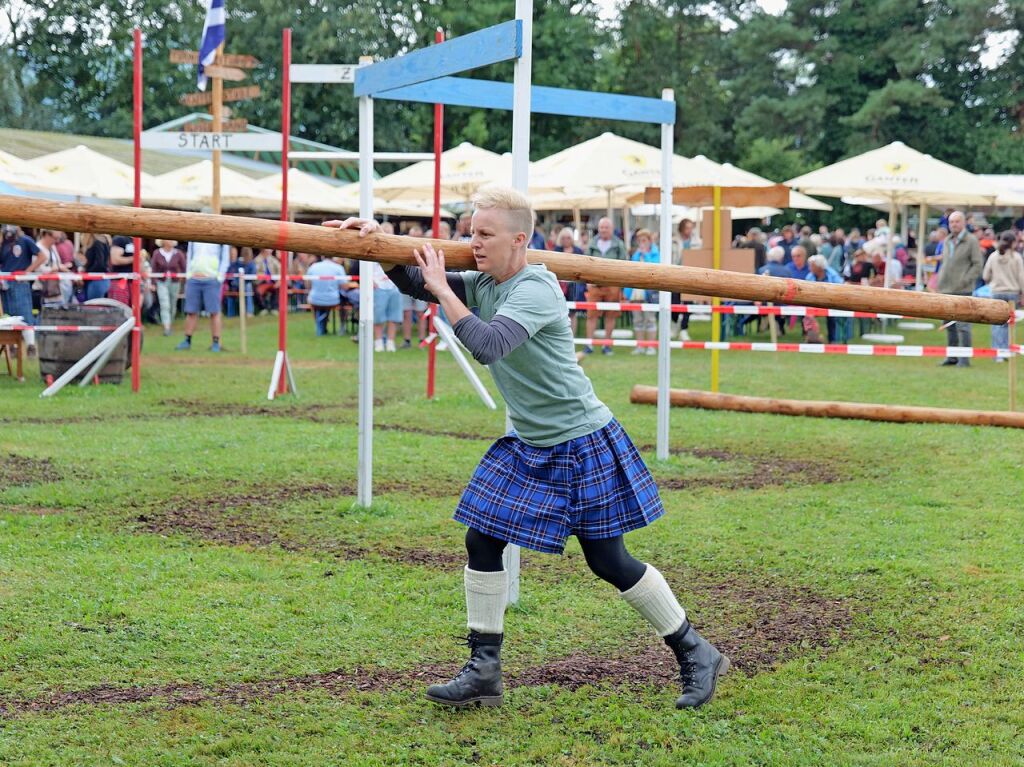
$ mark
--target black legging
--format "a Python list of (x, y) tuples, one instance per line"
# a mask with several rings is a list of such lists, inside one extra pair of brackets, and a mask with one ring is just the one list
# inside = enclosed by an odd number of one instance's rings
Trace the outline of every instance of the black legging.
[[(646, 570), (646, 565), (630, 555), (625, 546), (623, 536), (619, 535), (613, 538), (595, 539), (578, 538), (587, 563), (595, 575), (613, 585), (620, 591), (626, 591), (638, 582)], [(502, 555), (506, 542), (469, 527), (465, 538), (468, 557), (468, 565), (471, 570), (486, 572), (497, 572), (503, 569)]]

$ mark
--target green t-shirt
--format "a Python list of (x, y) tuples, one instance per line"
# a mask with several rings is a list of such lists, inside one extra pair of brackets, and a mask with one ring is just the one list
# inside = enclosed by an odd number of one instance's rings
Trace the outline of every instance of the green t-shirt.
[(511, 421), (519, 438), (530, 445), (548, 447), (594, 432), (608, 424), (613, 414), (596, 396), (591, 383), (577, 362), (565, 299), (554, 275), (541, 265), (529, 265), (508, 280), (499, 284), (490, 276), (480, 272), (470, 271), (461, 273), (465, 286), (468, 306), (479, 308), (481, 321), (490, 322), (496, 314), (513, 320), (527, 331), (529, 338), (505, 357), (488, 366), (498, 388), (507, 404)]

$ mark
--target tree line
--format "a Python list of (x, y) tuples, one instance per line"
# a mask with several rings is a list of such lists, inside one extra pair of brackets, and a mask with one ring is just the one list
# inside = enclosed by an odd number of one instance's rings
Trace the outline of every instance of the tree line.
[[(536, 0), (533, 38), (534, 84), (655, 96), (666, 86), (675, 89), (679, 113), (674, 135), (678, 153), (701, 154), (780, 180), (897, 139), (968, 170), (992, 173), (1024, 173), (1024, 0), (791, 0), (778, 16), (767, 12), (752, 0), (623, 0), (613, 20), (600, 20), (598, 5), (590, 0)], [(7, 17), (0, 29), (0, 122), (6, 126), (127, 137), (131, 128), (131, 29), (139, 24), (145, 35), (145, 117), (147, 127), (186, 114), (177, 97), (195, 89), (195, 68), (171, 64), (169, 49), (198, 49), (205, 4), (190, 0), (11, 0), (0, 13)], [(276, 129), (279, 122), (281, 28), (292, 26), (294, 62), (349, 63), (364, 55), (388, 57), (432, 43), (436, 26), (455, 37), (513, 17), (514, 0), (478, 0), (472, 4), (429, 0), (227, 0), (227, 50), (255, 55), (263, 62), (252, 78), (264, 91), (259, 99), (232, 106), (252, 123)], [(293, 89), (293, 133), (346, 148), (357, 146), (357, 105), (347, 86), (296, 85)], [(536, 115), (532, 119), (532, 154), (535, 159), (608, 130), (656, 145), (658, 126)], [(424, 151), (431, 146), (432, 112), (429, 106), (380, 101), (377, 106), (376, 140), (380, 148)], [(447, 108), (445, 146), (466, 140), (499, 152), (511, 148), (510, 113)], [(472, 73), (476, 78), (512, 80), (512, 64), (506, 63)]]

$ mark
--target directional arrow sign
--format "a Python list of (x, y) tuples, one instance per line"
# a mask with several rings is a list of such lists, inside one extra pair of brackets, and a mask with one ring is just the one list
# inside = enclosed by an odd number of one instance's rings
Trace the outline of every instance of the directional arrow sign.
[[(252, 85), (234, 88), (226, 88), (223, 92), (223, 101), (239, 101), (258, 97), (261, 92), (259, 86)], [(209, 105), (213, 103), (213, 94), (210, 92), (193, 92), (180, 97), (178, 102), (186, 106), (198, 106)]]
[[(215, 58), (215, 64), (246, 69), (257, 68), (261, 62), (253, 56), (241, 54), (223, 54)], [(183, 64), (199, 64), (198, 52), (191, 50), (170, 50), (169, 55), (170, 63)]]
[(214, 150), (231, 151), (281, 151), (282, 139), (279, 134), (244, 133), (183, 132), (142, 132), (141, 137), (142, 148), (175, 151), (210, 151)]
[[(246, 132), (248, 125), (247, 119), (242, 118), (237, 119), (227, 120), (222, 120), (221, 132), (229, 133), (240, 132)], [(212, 121), (199, 121), (197, 122), (188, 123), (183, 126), (185, 132), (195, 133), (193, 132), (214, 132)]]
[(221, 65), (213, 64), (205, 67), (204, 72), (207, 77), (231, 81), (243, 81), (246, 77), (246, 73), (240, 69)]

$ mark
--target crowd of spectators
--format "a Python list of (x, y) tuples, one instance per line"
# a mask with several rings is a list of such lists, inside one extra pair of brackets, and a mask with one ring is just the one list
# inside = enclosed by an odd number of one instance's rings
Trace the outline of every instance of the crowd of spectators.
[[(784, 225), (773, 231), (754, 226), (735, 238), (732, 247), (753, 249), (754, 270), (761, 275), (834, 284), (856, 284), (898, 289), (914, 289), (919, 258), (927, 289), (955, 295), (983, 295), (1020, 304), (1024, 293), (1024, 218), (1000, 235), (967, 214), (947, 209), (920, 249), (910, 236), (907, 243), (881, 219), (867, 230)], [(157, 240), (141, 251), (141, 300), (144, 320), (160, 325), (168, 336), (179, 313), (185, 313), (185, 338), (177, 348), (188, 350), (200, 315), (211, 317), (212, 351), (220, 350), (220, 316), (277, 314), (282, 264), (274, 250)], [(37, 230), (32, 236), (9, 224), (0, 228), (0, 272), (71, 273), (104, 273), (106, 279), (0, 282), (3, 311), (37, 325), (37, 312), (105, 297), (131, 304), (130, 279), (134, 257), (132, 237), (86, 233), (75, 239), (58, 230)], [(342, 334), (359, 313), (357, 263), (296, 252), (285, 280), (289, 311), (311, 310), (316, 336), (327, 335), (332, 311), (337, 313)], [(624, 236), (607, 216), (599, 218), (593, 230), (563, 225), (536, 228), (530, 240), (533, 248), (641, 263), (661, 261), (658, 231), (639, 228)], [(414, 348), (427, 334), (426, 305), (401, 294), (380, 268), (373, 270), (375, 350), (385, 352)], [(634, 311), (624, 318), (621, 311), (605, 307), (585, 312), (585, 337), (594, 338), (600, 325), (608, 338), (618, 324), (631, 325), (636, 340), (656, 339), (656, 312)], [(562, 282), (568, 301), (656, 303), (657, 291)], [(854, 336), (854, 322), (844, 318), (827, 318), (824, 335), (814, 318), (789, 323), (777, 316), (778, 330), (797, 329), (808, 342), (846, 343)], [(699, 241), (694, 220), (684, 219), (676, 227), (670, 247), (672, 264), (686, 264), (686, 251), (709, 246)], [(439, 239), (471, 240), (471, 217), (463, 213), (452, 227), (442, 220)], [(971, 346), (972, 334), (968, 323), (955, 323), (947, 328), (949, 346)], [(673, 313), (673, 336), (689, 341), (689, 313)], [(415, 222), (402, 222), (398, 232), (415, 237), (435, 235)], [(767, 319), (749, 315), (736, 318), (738, 333)], [(1009, 345), (1005, 326), (993, 329), (993, 344), (1000, 349)], [(34, 334), (25, 332), (30, 355), (34, 350)], [(969, 364), (968, 360), (949, 359), (943, 365)], [(384, 223), (382, 231), (395, 234), (395, 224)], [(610, 346), (601, 346), (602, 354), (613, 354)]]

